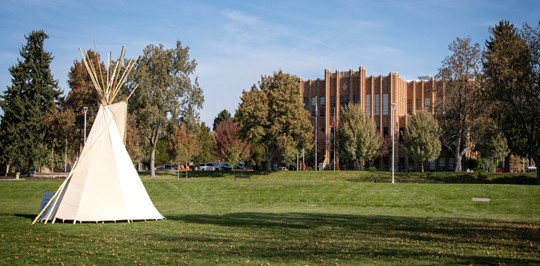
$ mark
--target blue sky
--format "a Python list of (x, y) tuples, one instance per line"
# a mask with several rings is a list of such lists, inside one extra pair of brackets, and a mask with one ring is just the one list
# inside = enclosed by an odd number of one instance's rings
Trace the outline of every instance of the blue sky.
[(16, 64), (20, 47), (26, 43), (24, 36), (35, 30), (43, 29), (49, 36), (44, 47), (55, 57), (51, 65), (52, 71), (65, 94), (69, 91), (66, 81), (69, 70), (75, 60), (80, 60), (79, 48), (93, 48), (94, 40), (100, 53), (112, 52), (115, 59), (123, 45), (126, 49), (128, 57), (138, 56), (146, 45), (163, 43), (166, 48), (172, 48), (178, 40), (190, 48), (190, 56), (198, 62), (196, 73), (205, 96), (205, 105), (200, 112), (202, 121), (210, 125), (219, 111), (226, 109), (233, 114), (238, 105), (242, 90), (248, 90), (264, 75), (271, 75), (279, 69), (306, 79), (323, 78), (324, 69), (339, 70), (357, 69), (364, 65), (368, 75), (386, 75), (390, 72), (398, 72), (402, 78), (409, 80), (421, 75), (435, 75), (443, 59), (450, 54), (447, 45), (458, 37), (468, 37), (483, 47), (489, 35), (488, 29), (504, 19), (520, 27), (525, 23), (536, 25), (540, 19), (540, 0), (386, 0), (374, 1), (348, 0), (326, 1), (307, 0), (239, 1), (232, 0), (212, 1), (181, 0), (157, 1), (100, 0), (81, 1), (74, 0), (1, 0), (0, 5), (0, 90), (3, 91), (12, 83), (8, 68)]

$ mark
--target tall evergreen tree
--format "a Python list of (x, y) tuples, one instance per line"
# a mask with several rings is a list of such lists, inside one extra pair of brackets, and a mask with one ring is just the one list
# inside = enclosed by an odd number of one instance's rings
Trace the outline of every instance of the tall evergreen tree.
[(247, 141), (253, 146), (260, 144), (264, 147), (264, 154), (266, 165), (266, 170), (271, 170), (272, 160), (280, 155), (283, 161), (279, 163), (290, 163), (298, 151), (311, 146), (313, 128), (309, 120), (309, 113), (304, 109), (300, 94), (300, 80), (298, 77), (284, 73), (280, 71), (271, 76), (263, 76), (259, 83), (259, 87), (253, 85), (250, 91), (245, 91), (242, 93), (241, 102), (236, 112), (235, 119), (238, 124), (240, 136)]
[(231, 114), (225, 109), (218, 113), (217, 117), (215, 117), (213, 122), (213, 126), (212, 130), (215, 132), (219, 123), (224, 122), (228, 120), (232, 119)]
[(355, 105), (349, 105), (343, 108), (340, 115), (340, 124), (338, 129), (339, 149), (340, 159), (355, 161), (355, 168), (363, 169), (365, 162), (371, 160), (381, 153), (382, 139), (376, 131), (375, 123), (373, 121), (368, 115), (363, 112), (360, 105), (353, 104)]
[[(537, 77), (540, 68), (538, 54), (538, 30), (530, 32), (531, 36), (527, 37), (527, 30), (524, 38), (516, 28), (509, 21), (501, 21), (498, 25), (490, 29), (492, 35), (486, 43), (486, 49), (484, 53), (485, 93), (496, 107), (492, 114), (508, 141), (509, 146), (513, 153), (535, 157), (536, 165), (540, 165), (540, 88)], [(537, 181), (540, 186), (540, 170), (537, 170)]]
[(54, 79), (50, 69), (50, 64), (53, 59), (52, 54), (44, 50), (44, 41), (49, 37), (43, 30), (35, 31), (26, 37), (27, 43), (20, 49), (20, 55), (23, 59), (18, 59), (17, 65), (10, 67), (9, 71), (12, 76), (12, 83), (2, 97), (1, 104), (4, 114), (0, 130), (5, 135), (2, 140), (5, 151), (9, 160), (19, 166), (26, 166), (28, 170), (33, 170), (35, 165), (41, 163), (45, 158), (47, 147), (46, 138), (49, 133), (44, 122), (45, 117), (52, 111), (61, 93), (58, 87), (58, 81)]
[(438, 124), (432, 114), (426, 111), (417, 111), (411, 118), (406, 128), (403, 145), (408, 155), (414, 159), (419, 160), (421, 162), (421, 169), (424, 173), (424, 166), (423, 162), (427, 160), (435, 160), (439, 155), (441, 150), (440, 133), (440, 129)]

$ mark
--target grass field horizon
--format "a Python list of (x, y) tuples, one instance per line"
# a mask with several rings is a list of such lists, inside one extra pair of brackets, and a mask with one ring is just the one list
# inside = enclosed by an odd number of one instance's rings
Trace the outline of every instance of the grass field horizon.
[[(162, 221), (94, 224), (30, 224), (36, 214), (43, 192), (56, 190), (62, 180), (0, 181), (1, 264), (171, 264), (176, 265), (239, 264), (336, 265), (385, 264), (540, 264), (540, 187), (529, 185), (509, 185), (510, 181), (520, 184), (534, 182), (532, 175), (474, 175), (468, 176), (449, 173), (396, 175), (397, 184), (388, 183), (389, 173), (377, 172), (285, 172), (258, 173), (251, 179), (234, 180), (231, 173), (207, 173), (207, 177), (200, 177), (201, 173), (188, 173), (189, 178), (178, 178), (174, 172), (161, 173), (154, 180), (142, 174), (144, 185), (157, 208), (167, 219)], [(491, 198), (489, 203), (473, 202), (472, 197)], [(469, 184), (476, 180), (479, 184)]]

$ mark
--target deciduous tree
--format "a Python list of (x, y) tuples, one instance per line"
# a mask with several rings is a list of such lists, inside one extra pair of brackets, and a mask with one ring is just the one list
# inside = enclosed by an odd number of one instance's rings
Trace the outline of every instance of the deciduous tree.
[(46, 140), (49, 147), (48, 155), (46, 156), (47, 160), (46, 164), (53, 169), (58, 168), (63, 169), (65, 164), (70, 162), (66, 149), (68, 145), (68, 141), (72, 140), (71, 136), (72, 132), (76, 132), (75, 115), (70, 109), (66, 110), (63, 110), (59, 108), (55, 108), (52, 112), (46, 115), (44, 122), (49, 133)]
[(195, 73), (196, 61), (189, 58), (189, 47), (183, 47), (181, 42), (177, 40), (176, 47), (166, 50), (163, 45), (148, 45), (145, 49), (133, 72), (132, 80), (128, 83), (130, 90), (137, 89), (130, 100), (130, 109), (137, 119), (143, 147), (147, 149), (150, 155), (150, 176), (155, 177), (155, 154), (159, 139), (167, 135), (166, 131), (168, 123), (178, 123), (178, 121), (190, 122), (190, 125), (197, 125), (192, 121), (197, 119), (196, 110), (201, 109), (204, 99), (201, 89), (196, 78), (192, 83), (191, 76)]
[[(75, 126), (68, 137), (68, 149), (72, 158), (76, 158), (84, 144), (84, 107), (88, 108), (86, 114), (86, 120), (87, 134), (92, 126), (94, 118), (99, 108), (100, 100), (96, 89), (95, 89), (90, 76), (82, 61), (75, 60), (68, 74), (68, 83), (70, 90), (63, 103), (62, 112), (72, 112), (75, 116)], [(105, 73), (105, 65), (103, 64), (99, 54), (95, 51), (89, 50), (87, 54), (96, 69), (101, 68), (102, 72)]]
[(467, 151), (469, 151), (472, 143), (476, 134), (476, 126), (479, 125), (484, 115), (484, 109), (480, 100), (480, 84), (482, 75), (481, 68), (481, 52), (479, 44), (472, 44), (470, 38), (458, 38), (449, 45), (449, 49), (453, 54), (444, 59), (437, 75), (445, 84), (443, 87), (438, 88), (443, 97), (442, 101), (436, 105), (436, 116), (442, 131), (441, 139), (443, 144), (454, 156), (456, 164), (455, 172), (462, 172), (462, 159)]
[(507, 143), (506, 139), (502, 133), (500, 129), (493, 119), (489, 118), (485, 120), (485, 126), (482, 131), (479, 139), (475, 144), (475, 149), (479, 152), (487, 167), (491, 170), (495, 171), (494, 162), (506, 156), (510, 153)]
[(217, 158), (222, 161), (226, 161), (230, 163), (234, 166), (240, 161), (248, 159), (249, 153), (249, 146), (247, 142), (241, 139), (239, 134), (237, 124), (231, 119), (229, 119), (219, 123), (218, 122), (214, 135), (216, 146), (215, 150)]
[(186, 164), (192, 161), (195, 155), (199, 153), (200, 149), (199, 145), (197, 141), (197, 136), (194, 134), (190, 134), (184, 124), (179, 125), (181, 126), (175, 128), (172, 133), (169, 137), (169, 155), (172, 160), (177, 163), (182, 164)]
[(286, 163), (290, 158), (292, 151), (299, 151), (304, 148), (309, 149), (311, 144), (313, 128), (310, 122), (308, 112), (304, 109), (300, 94), (300, 78), (280, 71), (271, 76), (263, 76), (258, 86), (254, 85), (250, 91), (245, 91), (242, 93), (241, 102), (236, 112), (235, 119), (238, 123), (241, 137), (246, 140), (252, 145), (261, 144), (264, 148), (266, 166), (266, 170), (271, 170), (272, 159), (279, 155), (286, 160), (281, 163)]
[(358, 168), (363, 169), (365, 162), (371, 160), (381, 153), (382, 142), (380, 137), (376, 130), (375, 125), (372, 119), (362, 111), (361, 106), (356, 104), (352, 105), (349, 105), (343, 108), (340, 115), (340, 123), (338, 129), (339, 149), (340, 159), (355, 161), (355, 168)]
[(198, 154), (194, 158), (194, 162), (208, 162), (215, 161), (215, 156), (212, 152), (215, 148), (215, 141), (213, 137), (213, 131), (212, 133), (207, 125), (203, 122), (199, 125), (199, 129), (197, 135), (197, 142), (200, 146), (200, 150)]
[(439, 155), (441, 150), (440, 133), (439, 125), (431, 113), (420, 110), (413, 115), (406, 127), (403, 146), (410, 157), (423, 163), (421, 169), (424, 173), (424, 166), (423, 162), (427, 160), (435, 160)]

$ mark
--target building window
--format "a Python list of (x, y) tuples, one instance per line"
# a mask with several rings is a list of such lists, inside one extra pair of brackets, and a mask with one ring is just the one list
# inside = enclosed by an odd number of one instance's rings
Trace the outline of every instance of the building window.
[(325, 110), (326, 112), (325, 103), (326, 103), (324, 95), (323, 97), (322, 95), (319, 99), (319, 105), (320, 107), (319, 112), (321, 117), (325, 116)]
[(431, 160), (430, 162), (429, 160), (429, 170), (431, 171), (435, 171), (436, 169), (436, 162), (435, 160)]
[(331, 96), (331, 100), (330, 98), (331, 104), (331, 108), (330, 113), (331, 111), (331, 116), (333, 117), (335, 116), (336, 102), (336, 96)]
[(430, 98), (425, 98), (424, 101), (424, 110), (429, 111), (431, 110), (431, 102)]
[(349, 102), (349, 98), (351, 98), (347, 95), (345, 96), (341, 96), (340, 99), (340, 105), (343, 106), (347, 106)]
[(416, 99), (416, 110), (421, 110), (422, 108), (421, 104), (421, 100), (420, 99)]
[(309, 110), (309, 99), (308, 97), (304, 97), (303, 102), (304, 100), (304, 108), (307, 110)]
[(317, 97), (312, 97), (311, 104), (312, 102), (311, 106), (312, 112), (312, 117), (315, 117), (317, 114)]
[(388, 115), (389, 113), (389, 95), (387, 94), (383, 94), (383, 115)]
[(374, 114), (375, 116), (379, 116), (380, 114), (380, 96), (379, 94), (375, 94), (374, 97)]
[(366, 95), (365, 106), (365, 112), (370, 115), (371, 115), (371, 95), (369, 94)]
[(360, 96), (358, 95), (353, 95), (353, 98), (354, 104), (360, 104)]
[(407, 102), (407, 112), (408, 114), (412, 114), (413, 112), (413, 101), (412, 99), (408, 99)]
[(388, 127), (383, 127), (383, 137), (387, 137), (389, 135), (389, 131)]
[(445, 168), (446, 164), (445, 161), (445, 157), (441, 157), (438, 159), (439, 165), (439, 169), (437, 170), (442, 171), (446, 170)]

